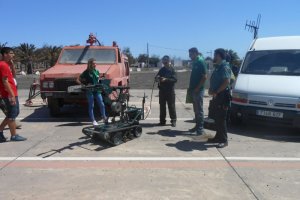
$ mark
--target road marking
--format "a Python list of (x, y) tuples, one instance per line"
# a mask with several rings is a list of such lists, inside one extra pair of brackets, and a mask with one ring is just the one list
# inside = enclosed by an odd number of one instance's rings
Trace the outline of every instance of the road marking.
[(300, 158), (292, 157), (226, 157), (227, 160), (232, 161), (300, 161)]
[[(40, 157), (0, 157), (0, 161), (14, 161), (12, 160), (19, 161), (219, 161), (226, 160), (222, 157), (44, 157), (46, 158)], [(288, 161), (292, 162), (293, 161), (299, 162), (300, 158), (294, 157), (226, 157), (227, 160), (232, 161), (280, 161), (278, 162)]]

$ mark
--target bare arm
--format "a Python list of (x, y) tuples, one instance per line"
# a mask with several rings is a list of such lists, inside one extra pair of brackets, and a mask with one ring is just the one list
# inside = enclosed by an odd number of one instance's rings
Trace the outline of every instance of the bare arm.
[(78, 84), (82, 84), (81, 81), (80, 75), (79, 75), (76, 80), (77, 85)]

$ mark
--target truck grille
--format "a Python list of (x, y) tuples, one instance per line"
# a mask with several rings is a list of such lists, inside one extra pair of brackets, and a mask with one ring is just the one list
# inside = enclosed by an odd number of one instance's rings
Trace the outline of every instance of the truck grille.
[(74, 79), (58, 79), (54, 81), (55, 89), (55, 90), (60, 91), (67, 91), (67, 88), (70, 86), (77, 85), (76, 80)]
[(262, 101), (259, 101), (249, 100), (249, 104), (260, 105), (267, 105), (267, 103)]
[[(288, 108), (296, 108), (296, 105), (294, 104), (278, 103), (275, 103), (274, 105), (275, 107)], [(263, 101), (261, 101), (249, 100), (249, 104), (256, 105), (268, 106), (267, 105), (267, 103)]]
[(296, 105), (295, 104), (291, 104), (279, 103), (275, 103), (274, 106), (277, 107), (291, 108), (296, 108)]

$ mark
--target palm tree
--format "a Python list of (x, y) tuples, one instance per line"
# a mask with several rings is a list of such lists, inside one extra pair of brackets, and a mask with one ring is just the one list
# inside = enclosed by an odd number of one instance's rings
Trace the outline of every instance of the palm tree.
[(6, 47), (7, 43), (7, 42), (3, 43), (0, 43), (0, 49), (3, 49), (1, 48)]
[(15, 49), (17, 55), (16, 58), (16, 60), (18, 60), (27, 67), (27, 73), (31, 74), (33, 71), (33, 63), (35, 60), (35, 52), (36, 48), (35, 45), (26, 43), (22, 43), (17, 47)]
[(48, 50), (49, 57), (48, 57), (49, 59), (49, 63), (51, 67), (54, 66), (59, 56), (62, 49), (62, 47), (60, 46), (49, 46), (47, 50)]
[(51, 66), (55, 65), (56, 62), (62, 49), (62, 47), (60, 46), (52, 46), (44, 45), (44, 46), (36, 51), (36, 57), (38, 58), (37, 61), (46, 63), (48, 67), (49, 65)]
[(26, 43), (22, 43), (17, 47), (16, 48), (17, 54), (21, 62), (26, 65), (30, 62), (34, 61), (35, 57), (35, 52), (36, 48), (35, 45)]
[(238, 65), (236, 64), (240, 63), (240, 59), (237, 53), (238, 52), (233, 51), (235, 50), (229, 49), (225, 51), (228, 53), (226, 54), (229, 54), (231, 58), (230, 64), (233, 65)]

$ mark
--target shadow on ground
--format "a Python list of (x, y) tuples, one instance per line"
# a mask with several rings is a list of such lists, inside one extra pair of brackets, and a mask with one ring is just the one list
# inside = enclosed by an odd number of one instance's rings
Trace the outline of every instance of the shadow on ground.
[(188, 134), (186, 131), (182, 131), (169, 129), (163, 129), (165, 130), (160, 130), (156, 132), (148, 132), (145, 134), (152, 135), (160, 135), (166, 137), (170, 137), (185, 136), (190, 138), (193, 140), (184, 140), (174, 143), (169, 143), (165, 145), (167, 146), (176, 148), (181, 151), (186, 151), (188, 152), (196, 150), (197, 151), (205, 151), (209, 148), (213, 148), (217, 146), (211, 144), (207, 144), (206, 142), (201, 141), (197, 141), (198, 137), (197, 139), (198, 136)]
[(241, 126), (229, 126), (228, 131), (228, 132), (232, 134), (239, 135), (247, 137), (250, 137), (262, 139), (275, 141), (282, 142), (300, 142), (300, 133), (299, 129), (288, 128), (277, 126), (260, 125), (258, 124), (253, 123), (249, 123)]
[(190, 152), (195, 150), (196, 151), (205, 151), (209, 148), (214, 148), (217, 146), (210, 144), (208, 144), (204, 142), (193, 141), (189, 140), (184, 140), (176, 143), (175, 144), (171, 143), (166, 144), (166, 146), (170, 147), (174, 147), (179, 150), (182, 151)]
[[(87, 109), (86, 107), (75, 105), (67, 105), (63, 107), (62, 106), (59, 116), (55, 117), (50, 116), (48, 107), (46, 106), (42, 106), (35, 109), (34, 112), (27, 116), (22, 120), (20, 121), (25, 122), (80, 122), (90, 122)], [(95, 116), (97, 120), (100, 120), (101, 118), (100, 112), (96, 109), (94, 111)]]
[(168, 129), (163, 129), (165, 130), (160, 130), (156, 132), (148, 132), (145, 134), (152, 135), (160, 135), (166, 137), (171, 137), (184, 136), (191, 137), (191, 135), (186, 132), (188, 131), (183, 131)]
[[(112, 146), (102, 141), (89, 138), (89, 137), (86, 136), (84, 137), (77, 138), (82, 141), (80, 141), (72, 143), (66, 146), (62, 147), (58, 149), (52, 149), (48, 151), (38, 154), (36, 155), (40, 157), (47, 158), (61, 153), (64, 151), (68, 150), (72, 150), (76, 148), (81, 148), (90, 151), (101, 151), (107, 149), (111, 147)], [(97, 146), (97, 148), (95, 149), (88, 148), (81, 145), (88, 145), (86, 144), (91, 144), (94, 146), (98, 145)]]

